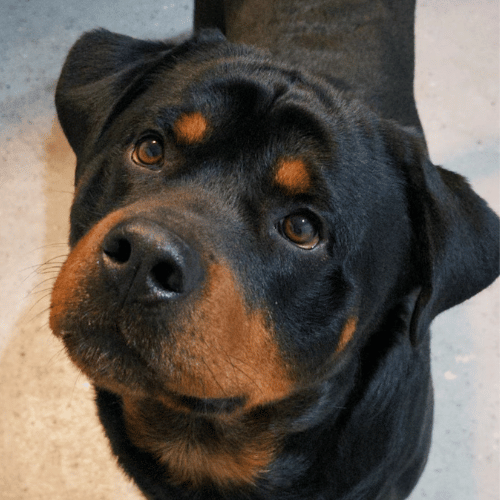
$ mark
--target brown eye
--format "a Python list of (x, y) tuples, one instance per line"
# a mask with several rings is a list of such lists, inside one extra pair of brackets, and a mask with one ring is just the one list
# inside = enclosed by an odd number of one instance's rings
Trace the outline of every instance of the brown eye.
[(143, 139), (136, 145), (132, 154), (132, 158), (134, 162), (142, 166), (152, 167), (159, 166), (163, 162), (164, 156), (164, 150), (161, 141), (153, 137), (148, 137)]
[(316, 222), (307, 216), (302, 214), (294, 214), (283, 219), (280, 225), (280, 229), (282, 234), (293, 243), (302, 248), (309, 250), (314, 248), (319, 243), (320, 237)]

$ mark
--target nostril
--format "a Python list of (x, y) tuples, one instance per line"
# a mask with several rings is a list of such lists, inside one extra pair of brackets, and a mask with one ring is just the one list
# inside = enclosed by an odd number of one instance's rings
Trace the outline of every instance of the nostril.
[(150, 303), (157, 303), (185, 297), (202, 282), (204, 275), (201, 259), (199, 253), (177, 235), (152, 221), (138, 217), (121, 222), (109, 231), (102, 243), (101, 250), (103, 278), (109, 290), (119, 296), (122, 301)]
[(166, 291), (182, 294), (184, 285), (183, 272), (175, 262), (163, 261), (155, 265), (154, 265), (150, 273), (151, 280), (157, 288)]
[(132, 246), (130, 242), (125, 238), (114, 238), (106, 241), (105, 247), (103, 249), (104, 253), (112, 260), (117, 263), (122, 264), (128, 262), (131, 256), (132, 250)]

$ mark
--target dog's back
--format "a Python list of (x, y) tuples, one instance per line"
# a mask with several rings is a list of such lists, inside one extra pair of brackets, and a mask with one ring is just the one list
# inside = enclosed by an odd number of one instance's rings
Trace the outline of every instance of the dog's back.
[(396, 120), (403, 125), (420, 127), (413, 91), (414, 75), (414, 20), (415, 0), (356, 0), (316, 1), (306, 2), (302, 0), (197, 0), (195, 4), (195, 30), (213, 27), (220, 29), (231, 42), (246, 44), (269, 50), (275, 58), (303, 70), (308, 70), (330, 81), (336, 88), (350, 92), (377, 111), (383, 117)]

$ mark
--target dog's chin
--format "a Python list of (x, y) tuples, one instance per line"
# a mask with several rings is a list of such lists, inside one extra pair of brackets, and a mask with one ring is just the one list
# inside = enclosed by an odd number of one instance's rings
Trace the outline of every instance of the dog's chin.
[(169, 389), (168, 382), (161, 384), (156, 376), (143, 368), (139, 359), (122, 359), (111, 364), (90, 366), (77, 357), (69, 354), (75, 364), (90, 380), (96, 388), (112, 392), (120, 396), (137, 400), (156, 400), (168, 407), (184, 413), (190, 413), (204, 415), (228, 415), (234, 413), (239, 413), (247, 406), (248, 399), (245, 395), (229, 396), (223, 394), (219, 397), (202, 397), (198, 395), (192, 395)]
[(289, 391), (270, 392), (262, 397), (260, 387), (256, 384), (242, 384), (238, 378), (233, 379), (225, 372), (214, 374), (212, 370), (202, 369), (208, 365), (204, 360), (194, 362), (187, 356), (186, 362), (173, 351), (171, 356), (151, 343), (147, 346), (125, 342), (125, 336), (116, 328), (99, 328), (83, 330), (72, 325), (56, 332), (61, 339), (71, 360), (90, 380), (95, 387), (111, 392), (125, 399), (136, 401), (147, 400), (156, 401), (176, 412), (210, 416), (239, 415), (245, 414), (253, 408), (272, 404), (289, 396)]
[(206, 398), (182, 394), (163, 388), (153, 386), (152, 382), (145, 380), (139, 380), (135, 383), (127, 386), (120, 382), (110, 377), (94, 375), (91, 379), (95, 387), (112, 392), (120, 396), (134, 400), (155, 400), (159, 402), (164, 406), (181, 413), (185, 413), (212, 416), (238, 414), (242, 412), (245, 408), (248, 400), (245, 396), (217, 397)]

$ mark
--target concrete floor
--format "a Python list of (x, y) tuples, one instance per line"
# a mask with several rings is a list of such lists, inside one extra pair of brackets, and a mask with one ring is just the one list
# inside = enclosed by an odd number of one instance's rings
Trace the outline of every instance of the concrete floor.
[[(114, 3), (95, 0), (0, 0), (0, 450), (0, 500), (104, 500), (141, 498), (115, 465), (95, 416), (90, 385), (68, 362), (61, 347), (47, 328), (47, 311), (50, 286), (65, 255), (68, 212), (71, 199), (74, 158), (57, 125), (53, 103), (54, 85), (67, 50), (82, 31), (98, 26), (138, 37), (165, 38), (191, 29), (192, 3), (188, 0), (123, 0)], [(496, 0), (418, 0), (416, 94), (433, 161), (468, 176), (475, 189), (499, 211), (499, 77), (498, 42), (499, 8)], [(499, 500), (499, 286), (498, 282), (468, 302), (440, 316), (433, 325), (433, 366), (436, 394), (436, 421), (434, 439), (429, 464), (411, 499), (454, 500)]]

